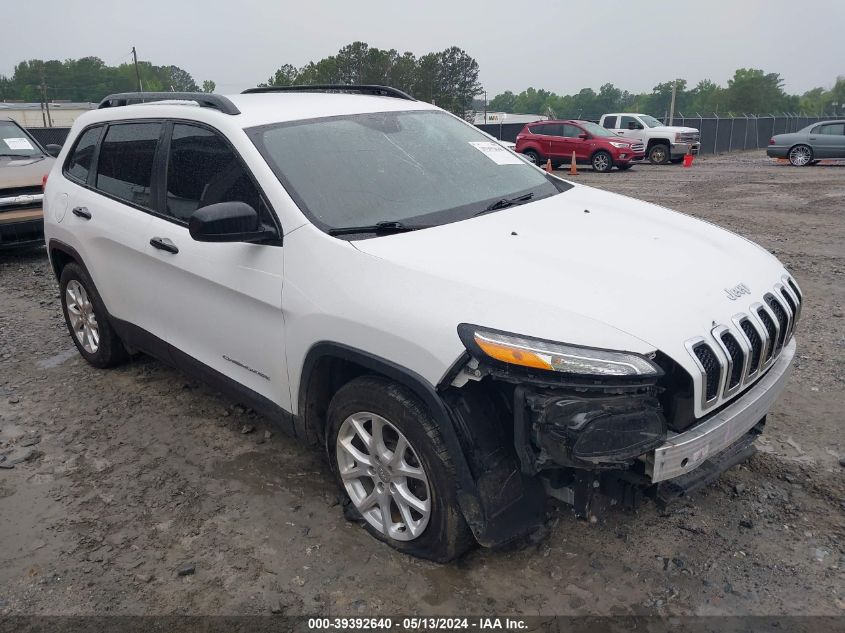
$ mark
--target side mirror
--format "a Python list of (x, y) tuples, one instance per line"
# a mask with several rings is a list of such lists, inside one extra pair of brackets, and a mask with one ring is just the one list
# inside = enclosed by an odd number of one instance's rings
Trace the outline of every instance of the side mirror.
[(58, 157), (58, 156), (62, 149), (62, 145), (54, 144), (47, 144), (45, 147), (46, 152), (53, 157)]
[(586, 140), (590, 138), (590, 135), (586, 133), (582, 133), (578, 135), (578, 137), (579, 139)]
[(638, 129), (638, 125), (636, 122), (630, 121), (627, 126), (628, 130), (633, 130)]
[(242, 202), (222, 202), (200, 208), (191, 215), (188, 228), (191, 236), (194, 240), (204, 242), (257, 242), (277, 238), (276, 231), (261, 226), (257, 211), (247, 204)]

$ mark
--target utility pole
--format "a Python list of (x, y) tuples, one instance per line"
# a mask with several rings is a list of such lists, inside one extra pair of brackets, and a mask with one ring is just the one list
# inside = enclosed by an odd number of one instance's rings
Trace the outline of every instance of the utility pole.
[(52, 127), (52, 122), (49, 109), (49, 104), (47, 94), (47, 87), (45, 79), (45, 74), (43, 65), (42, 64), (40, 71), (41, 84), (40, 85), (41, 97), (43, 106), (46, 111), (46, 120), (44, 120), (44, 111), (42, 111), (42, 117), (45, 127)]
[(138, 86), (138, 91), (143, 92), (138, 63), (136, 49), (133, 45), (132, 52), (136, 74)]
[(669, 115), (669, 119), (666, 124), (670, 126), (673, 124), (675, 105), (676, 100), (677, 80), (673, 81), (672, 89), (670, 106)]

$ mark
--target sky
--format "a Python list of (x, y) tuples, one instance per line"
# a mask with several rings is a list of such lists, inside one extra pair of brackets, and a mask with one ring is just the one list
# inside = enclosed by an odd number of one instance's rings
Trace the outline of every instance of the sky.
[(235, 93), (264, 81), (284, 62), (298, 66), (333, 54), (344, 45), (359, 40), (376, 47), (423, 54), (456, 45), (469, 52), (480, 64), (480, 79), (490, 98), (505, 90), (518, 92), (530, 86), (566, 95), (609, 82), (632, 92), (650, 91), (659, 82), (685, 77), (691, 87), (704, 78), (724, 85), (738, 67), (752, 67), (782, 74), (788, 93), (802, 93), (816, 86), (830, 87), (838, 75), (845, 75), (845, 0), (626, 0), (521, 2), (517, 0), (454, 1), (368, 0), (46, 0), (31, 2), (5, 0), (3, 10), (4, 33), (0, 40), (0, 74), (11, 75), (17, 62), (26, 59), (61, 59), (96, 56), (111, 65), (129, 61), (131, 46), (137, 47), (139, 58), (157, 65), (176, 65), (190, 72), (198, 83), (209, 78), (217, 83), (217, 93)]

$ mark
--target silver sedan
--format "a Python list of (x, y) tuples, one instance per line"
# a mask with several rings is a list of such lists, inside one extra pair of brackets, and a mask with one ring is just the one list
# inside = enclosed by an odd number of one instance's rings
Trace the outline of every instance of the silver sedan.
[(775, 158), (788, 158), (791, 164), (795, 166), (803, 166), (815, 164), (822, 159), (836, 158), (845, 159), (845, 120), (815, 123), (797, 132), (777, 135), (771, 138), (767, 151), (767, 156)]

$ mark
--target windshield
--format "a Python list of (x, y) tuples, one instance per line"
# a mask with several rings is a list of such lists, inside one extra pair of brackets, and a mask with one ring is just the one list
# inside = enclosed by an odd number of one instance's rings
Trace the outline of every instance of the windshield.
[(595, 123), (589, 122), (582, 122), (578, 124), (592, 135), (599, 137), (617, 137), (617, 134)]
[(647, 115), (640, 115), (640, 118), (643, 123), (650, 128), (663, 126), (663, 123), (651, 116)]
[(547, 176), (473, 127), (445, 113), (436, 111), (404, 111), (341, 116), (263, 126), (248, 130), (248, 134), (291, 196), (314, 224), (323, 230), (373, 225), (382, 222), (396, 222), (419, 227), (463, 220), (485, 211), (491, 203), (529, 194), (531, 201), (554, 195), (572, 186)]
[(38, 148), (16, 123), (9, 121), (0, 121), (0, 156), (27, 157), (31, 157), (42, 156), (42, 152)]

